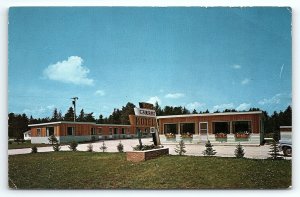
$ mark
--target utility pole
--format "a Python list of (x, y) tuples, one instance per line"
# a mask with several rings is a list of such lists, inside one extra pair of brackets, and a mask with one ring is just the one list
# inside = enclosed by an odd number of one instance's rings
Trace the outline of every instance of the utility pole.
[(76, 122), (76, 100), (78, 100), (78, 97), (77, 97), (70, 98), (73, 100), (72, 103), (74, 107), (74, 122)]

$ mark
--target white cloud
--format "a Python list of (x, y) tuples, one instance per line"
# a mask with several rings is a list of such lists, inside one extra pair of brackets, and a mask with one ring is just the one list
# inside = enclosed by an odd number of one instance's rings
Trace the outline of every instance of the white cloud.
[(244, 85), (248, 84), (250, 81), (250, 79), (246, 78), (240, 82), (242, 83), (240, 84)]
[(186, 105), (187, 109), (191, 110), (196, 109), (200, 107), (202, 107), (206, 105), (205, 103), (195, 102), (191, 102), (193, 103), (190, 103)]
[(232, 65), (232, 68), (237, 69), (241, 69), (241, 65), (234, 64), (236, 65)]
[(249, 103), (243, 103), (239, 105), (236, 109), (238, 111), (248, 110), (250, 108), (251, 104)]
[(283, 95), (279, 93), (280, 94), (277, 94), (271, 98), (268, 99), (264, 98), (263, 100), (259, 101), (260, 106), (261, 105), (270, 104), (279, 104), (280, 102), (280, 97)]
[(49, 110), (51, 110), (55, 108), (55, 106), (53, 105), (48, 105), (46, 108)]
[(155, 97), (150, 97), (148, 101), (146, 101), (146, 102), (154, 104), (155, 104), (157, 101), (160, 106), (161, 102), (161, 101), (159, 97), (157, 96), (153, 96)]
[(170, 93), (165, 95), (166, 98), (170, 98), (174, 99), (183, 97), (186, 96), (182, 93)]
[(105, 95), (105, 91), (101, 90), (96, 90), (98, 91), (95, 91), (94, 95), (95, 93), (95, 95), (104, 96)]
[(49, 79), (66, 83), (71, 83), (77, 85), (92, 85), (94, 84), (94, 80), (87, 77), (87, 76), (90, 71), (87, 67), (82, 67), (83, 61), (84, 60), (80, 57), (76, 56), (71, 56), (66, 60), (64, 60), (60, 62), (58, 62), (54, 64), (49, 65), (43, 72), (44, 76)]
[(227, 104), (222, 104), (213, 106), (213, 111), (219, 110), (230, 109), (234, 108), (234, 107), (233, 103), (229, 103)]

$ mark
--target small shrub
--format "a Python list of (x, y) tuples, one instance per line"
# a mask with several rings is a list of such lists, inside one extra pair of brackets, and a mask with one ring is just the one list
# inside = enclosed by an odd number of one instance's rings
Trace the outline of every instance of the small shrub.
[(58, 143), (58, 139), (53, 135), (51, 135), (48, 139), (49, 143), (53, 145), (54, 144)]
[(37, 153), (38, 151), (37, 147), (34, 145), (31, 149), (31, 153)]
[(161, 148), (164, 146), (156, 146), (153, 144), (150, 145), (144, 145), (140, 146), (142, 145), (137, 145), (134, 147), (133, 148), (134, 151), (140, 151), (149, 150)]
[(124, 148), (123, 143), (122, 145), (121, 140), (117, 146), (118, 153), (119, 152), (123, 152)]
[(91, 139), (92, 142), (95, 142), (96, 141), (96, 137), (94, 136), (92, 136)]
[(183, 140), (180, 140), (179, 144), (177, 146), (176, 144), (175, 152), (179, 154), (180, 156), (185, 154), (186, 152), (185, 148), (185, 144)]
[(76, 141), (72, 141), (69, 146), (68, 146), (71, 151), (77, 151), (77, 149), (78, 143)]
[(236, 147), (235, 152), (235, 156), (238, 158), (243, 158), (245, 153), (242, 145), (240, 145), (240, 142)]
[(101, 146), (100, 145), (100, 150), (102, 150), (102, 152), (106, 152), (107, 148), (107, 145), (106, 147), (104, 140)]
[(93, 152), (93, 145), (90, 143), (87, 147), (87, 152)]
[(278, 160), (283, 159), (283, 158), (281, 155), (280, 157), (279, 148), (277, 143), (274, 139), (270, 147), (269, 155), (270, 155), (269, 159)]
[(206, 148), (207, 149), (202, 152), (204, 156), (212, 156), (216, 154), (216, 152), (212, 147), (214, 146), (210, 143), (209, 139), (205, 145)]
[(53, 150), (56, 152), (60, 151), (61, 147), (59, 143), (57, 143), (53, 145)]

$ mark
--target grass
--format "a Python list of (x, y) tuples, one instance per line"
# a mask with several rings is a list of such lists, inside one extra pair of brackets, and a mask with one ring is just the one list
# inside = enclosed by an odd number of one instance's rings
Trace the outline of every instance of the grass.
[(38, 147), (41, 147), (52, 146), (48, 144), (31, 144), (31, 141), (30, 140), (26, 140), (26, 141), (22, 143), (22, 142), (17, 143), (17, 142), (12, 141), (12, 144), (9, 144), (8, 142), (8, 149), (19, 149), (26, 148), (30, 148), (35, 145)]
[(234, 189), (255, 189), (288, 188), (291, 184), (291, 160), (264, 160), (244, 159), (213, 157), (177, 156), (166, 156), (140, 163), (133, 163), (126, 161), (126, 153), (69, 152), (55, 152), (31, 154), (17, 155), (9, 156), (9, 187), (23, 189), (98, 189), (171, 189)]

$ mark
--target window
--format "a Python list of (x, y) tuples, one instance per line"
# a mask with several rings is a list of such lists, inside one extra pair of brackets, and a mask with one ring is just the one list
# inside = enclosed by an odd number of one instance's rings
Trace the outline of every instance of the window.
[(177, 124), (164, 124), (164, 133), (167, 134), (171, 133), (176, 134), (177, 132)]
[(99, 128), (99, 135), (102, 135), (102, 128)]
[(75, 131), (74, 133), (75, 129), (74, 127), (67, 127), (67, 135), (74, 135)]
[(213, 132), (214, 134), (219, 133), (224, 133), (229, 134), (230, 132), (230, 126), (229, 122), (213, 122)]
[(109, 135), (112, 135), (113, 131), (112, 128), (109, 128)]
[(118, 134), (118, 128), (114, 128), (114, 133), (115, 135)]
[(50, 136), (54, 135), (54, 127), (46, 127), (46, 136)]
[(41, 128), (37, 128), (37, 136), (39, 136), (40, 138), (41, 134)]
[(246, 132), (251, 133), (251, 122), (249, 121), (234, 121), (233, 124), (233, 133), (242, 133)]
[(126, 128), (122, 128), (122, 132), (121, 130), (122, 134), (126, 134)]
[(183, 134), (195, 134), (195, 124), (193, 123), (181, 123), (180, 126), (180, 133)]
[(91, 128), (91, 135), (96, 135), (96, 128)]

